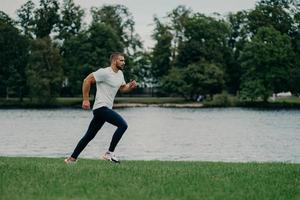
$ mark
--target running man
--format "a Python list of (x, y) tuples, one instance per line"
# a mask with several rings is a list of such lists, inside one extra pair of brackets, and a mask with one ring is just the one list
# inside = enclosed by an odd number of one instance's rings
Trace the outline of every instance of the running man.
[(132, 91), (137, 85), (136, 81), (133, 80), (126, 84), (123, 74), (122, 70), (124, 69), (125, 63), (124, 54), (120, 53), (113, 53), (110, 57), (111, 66), (106, 68), (101, 68), (94, 72), (90, 74), (84, 79), (82, 88), (83, 96), (82, 108), (86, 110), (90, 109), (89, 93), (91, 85), (92, 84), (96, 83), (96, 88), (97, 88), (95, 100), (93, 107), (93, 118), (84, 136), (80, 140), (71, 156), (65, 159), (64, 162), (68, 164), (76, 163), (77, 159), (79, 155), (87, 145), (95, 136), (101, 128), (105, 122), (107, 122), (117, 127), (117, 128), (113, 135), (108, 151), (104, 155), (102, 159), (110, 161), (116, 163), (121, 163), (114, 154), (114, 151), (117, 145), (128, 126), (125, 120), (116, 112), (112, 110), (114, 98), (119, 89), (123, 93)]

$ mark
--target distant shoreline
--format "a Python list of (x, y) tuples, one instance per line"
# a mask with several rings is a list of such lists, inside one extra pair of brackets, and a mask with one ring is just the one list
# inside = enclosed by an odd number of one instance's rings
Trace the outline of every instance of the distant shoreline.
[[(116, 103), (118, 104), (114, 104), (113, 108), (115, 109), (134, 108), (148, 108), (152, 107), (163, 108), (176, 108), (181, 109), (179, 108), (195, 109), (216, 108), (247, 108), (268, 109), (300, 109), (300, 105), (298, 104), (274, 104), (276, 103), (260, 104), (256, 103), (250, 104), (242, 104), (233, 106), (223, 105), (207, 105), (200, 103), (185, 103), (181, 104), (173, 103), (155, 104), (137, 103)], [(81, 104), (75, 105), (56, 105), (58, 104), (48, 105), (27, 104), (25, 105), (0, 105), (0, 110), (7, 109), (81, 109)]]
[(199, 103), (189, 103), (183, 104), (173, 103), (155, 104), (136, 103), (135, 103), (121, 103), (117, 104), (114, 104), (113, 108), (124, 108), (141, 107), (156, 107), (173, 108), (203, 108), (204, 106), (203, 104)]
[[(271, 101), (267, 102), (255, 101), (254, 102), (248, 101), (241, 101), (234, 97), (227, 98), (223, 99), (215, 99), (211, 101), (197, 102), (189, 102), (182, 98), (166, 97), (119, 97), (115, 99), (114, 108), (129, 108), (150, 107), (173, 108), (190, 108), (194, 109), (205, 108), (216, 108), (237, 107), (250, 108), (273, 109), (300, 109), (300, 98), (279, 99), (278, 101)], [(3, 99), (0, 99), (0, 109), (52, 109), (67, 108), (80, 109), (82, 100), (79, 96), (76, 98), (58, 98), (50, 104), (42, 104), (25, 99), (23, 102), (18, 101), (18, 99), (11, 99), (7, 100)], [(91, 100), (91, 105), (93, 102)]]

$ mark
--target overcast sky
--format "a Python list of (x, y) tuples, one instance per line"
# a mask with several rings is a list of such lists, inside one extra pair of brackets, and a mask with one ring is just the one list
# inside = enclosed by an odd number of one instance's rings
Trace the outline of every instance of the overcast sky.
[[(153, 42), (151, 38), (151, 34), (153, 29), (152, 22), (153, 24), (153, 16), (156, 15), (161, 18), (167, 15), (165, 14), (180, 5), (185, 5), (190, 8), (195, 12), (198, 12), (206, 14), (211, 14), (215, 12), (225, 15), (231, 12), (236, 12), (236, 11), (254, 8), (255, 4), (258, 0), (74, 0), (76, 4), (80, 4), (81, 7), (85, 9), (86, 13), (85, 21), (88, 21), (90, 18), (89, 14), (89, 10), (92, 6), (99, 7), (105, 4), (121, 4), (126, 6), (132, 14), (136, 23), (135, 27), (136, 31), (141, 37), (144, 42), (145, 47), (149, 47), (153, 46)], [(25, 0), (0, 0), (1, 4), (1, 10), (8, 14), (10, 17), (15, 18), (16, 16), (16, 11), (19, 7), (27, 1)], [(34, 3), (38, 4), (39, 0), (33, 0)]]

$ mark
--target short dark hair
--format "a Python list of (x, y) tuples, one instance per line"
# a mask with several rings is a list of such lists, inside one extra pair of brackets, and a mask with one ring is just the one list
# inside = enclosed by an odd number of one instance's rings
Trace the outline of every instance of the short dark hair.
[(120, 52), (115, 52), (111, 54), (110, 57), (110, 62), (111, 62), (117, 58), (118, 56), (122, 56), (125, 57), (125, 54)]

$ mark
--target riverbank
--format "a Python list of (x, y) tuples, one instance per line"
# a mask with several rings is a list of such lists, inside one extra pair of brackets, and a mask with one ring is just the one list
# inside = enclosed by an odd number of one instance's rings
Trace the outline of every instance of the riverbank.
[(15, 157), (0, 157), (0, 178), (1, 182), (0, 187), (0, 195), (2, 200), (33, 199), (90, 199), (156, 199), (223, 199), (300, 199), (300, 164), (274, 163), (233, 163), (210, 162), (156, 161), (124, 161), (119, 165), (112, 164), (106, 161), (84, 159), (80, 159), (76, 165), (65, 165), (62, 158), (37, 158)]
[[(199, 108), (204, 107), (202, 103), (189, 102), (182, 98), (164, 97), (117, 97), (114, 102), (114, 108), (119, 108), (142, 107), (162, 107), (183, 108)], [(50, 104), (43, 105), (38, 103), (33, 102), (26, 98), (21, 102), (18, 99), (12, 98), (7, 100), (3, 99), (0, 99), (0, 108), (4, 109), (9, 108), (81, 108), (82, 98), (58, 98)]]
[[(186, 101), (184, 98), (164, 97), (116, 97), (114, 104), (114, 108), (146, 107), (155, 107), (178, 108), (200, 108), (223, 107), (241, 107), (275, 109), (279, 108), (288, 109), (300, 109), (300, 97), (291, 97), (279, 98), (275, 100), (276, 101), (271, 100), (267, 102), (257, 101), (252, 102), (250, 101), (241, 101), (236, 97), (232, 96), (228, 96), (216, 95), (214, 99), (209, 101), (197, 102)], [(71, 98), (58, 98), (50, 104), (43, 105), (30, 100), (26, 98), (21, 102), (17, 99), (13, 98), (7, 99), (0, 99), (0, 108), (4, 109), (9, 108), (81, 108), (82, 99), (79, 97)]]

